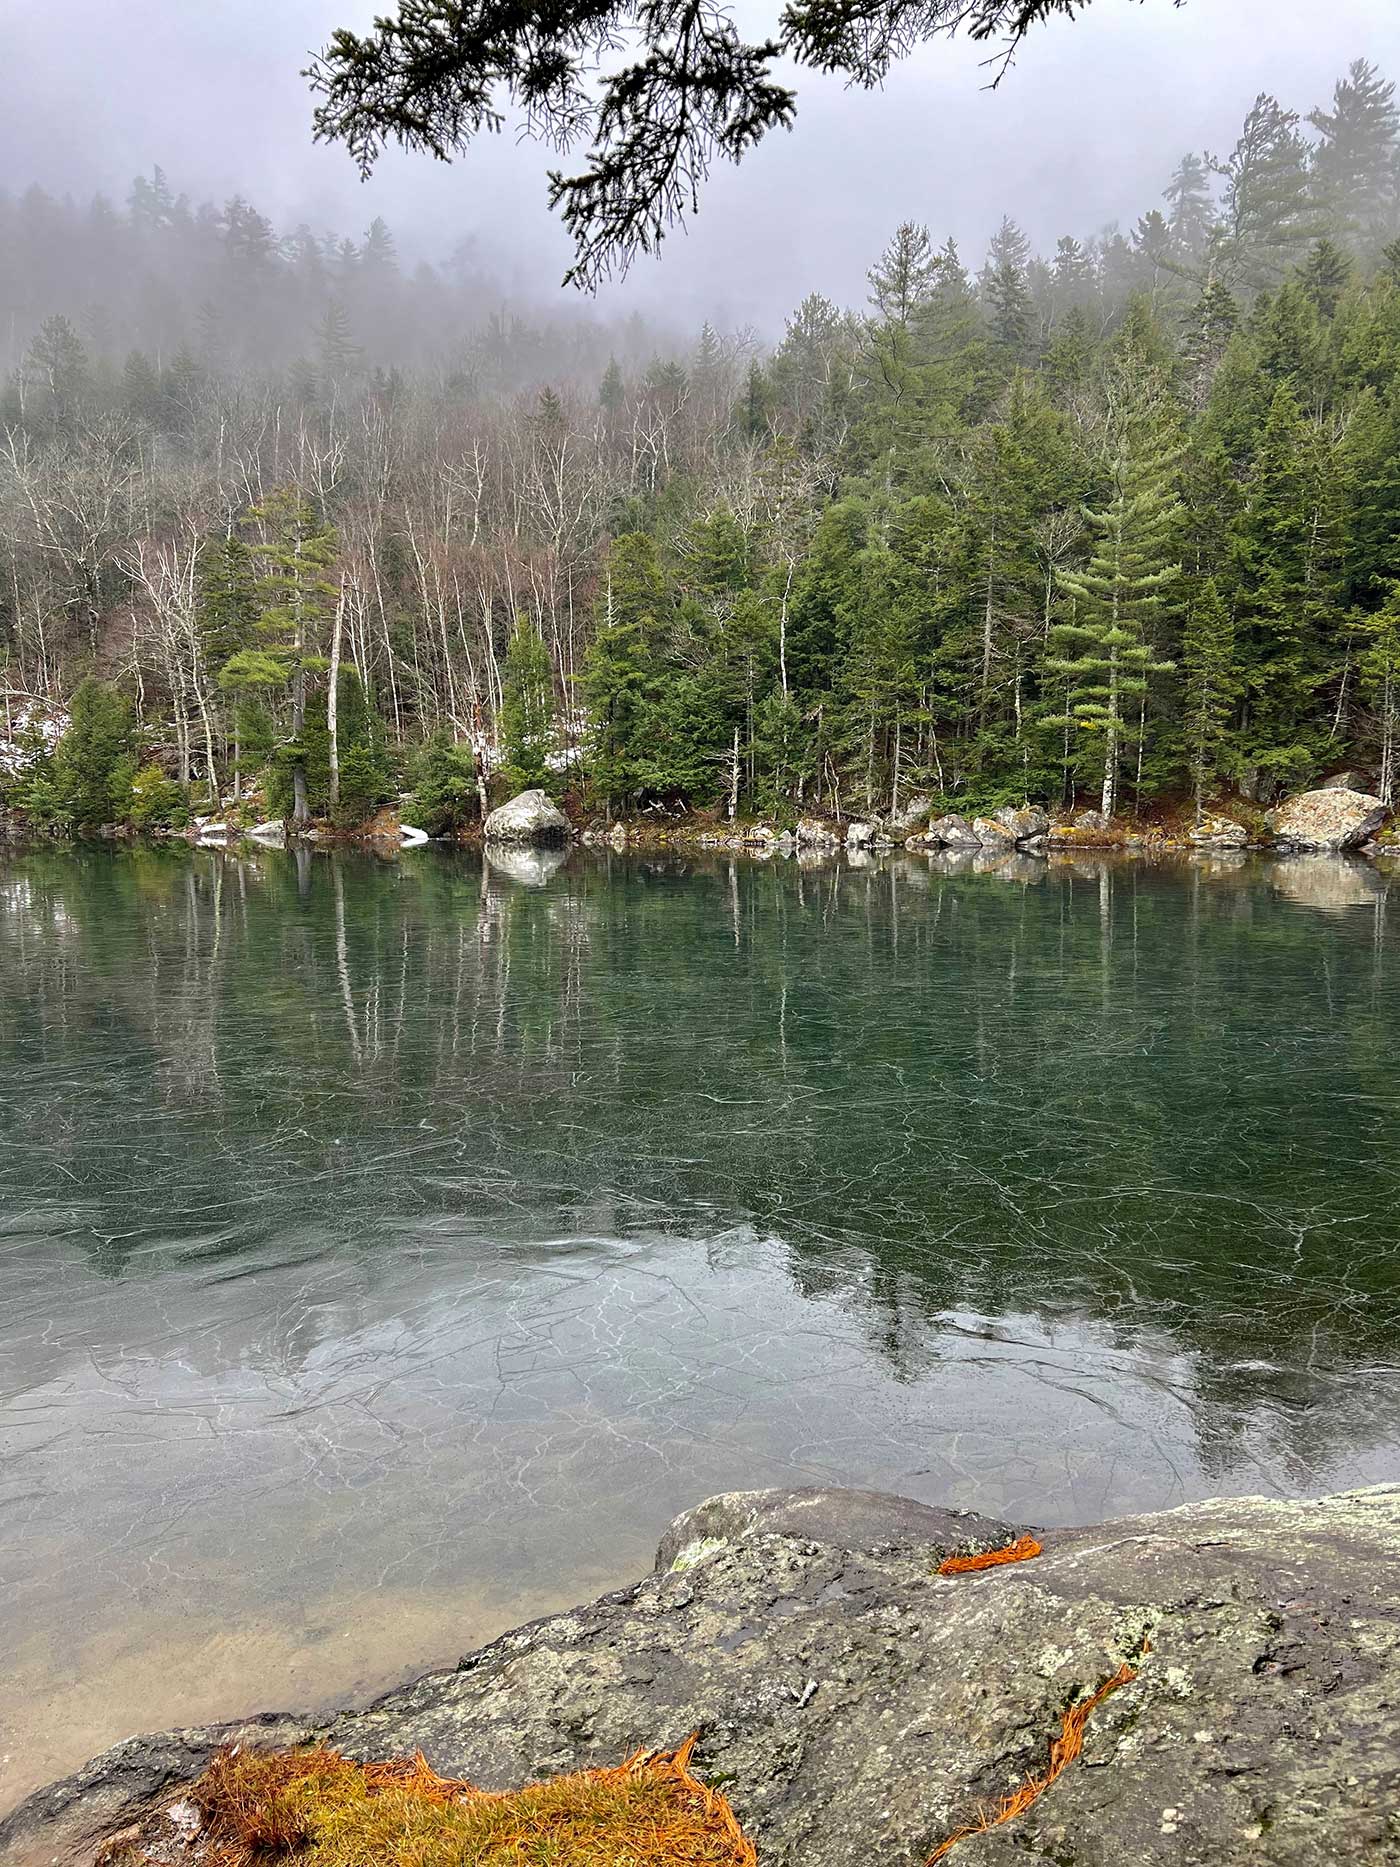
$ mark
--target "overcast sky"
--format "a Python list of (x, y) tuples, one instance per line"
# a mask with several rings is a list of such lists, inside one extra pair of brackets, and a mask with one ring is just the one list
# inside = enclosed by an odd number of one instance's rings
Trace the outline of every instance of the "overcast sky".
[[(1303, 113), (1326, 98), (1345, 63), (1364, 55), (1400, 79), (1400, 7), (1392, 0), (1192, 0), (1179, 12), (1166, 0), (1097, 0), (1081, 21), (1040, 28), (999, 90), (988, 91), (976, 48), (939, 42), (900, 68), (883, 92), (865, 94), (801, 72), (796, 130), (770, 139), (738, 169), (717, 169), (690, 233), (673, 235), (660, 261), (643, 260), (609, 297), (771, 330), (809, 289), (860, 304), (865, 270), (898, 220), (911, 217), (956, 237), (974, 264), (1001, 213), (1014, 212), (1038, 244), (1135, 218), (1155, 202), (1174, 162), (1186, 149), (1228, 149), (1254, 92), (1266, 88)], [(160, 162), (176, 189), (219, 199), (240, 190), (280, 226), (299, 220), (357, 235), (376, 213), (391, 223), (405, 258), (439, 258), (465, 236), (478, 238), (519, 292), (556, 293), (569, 246), (544, 206), (542, 152), (509, 139), (487, 139), (450, 168), (394, 153), (364, 186), (341, 149), (312, 148), (309, 97), (298, 70), (335, 25), (367, 23), (375, 0), (49, 0), (7, 31), (0, 85), (0, 174), (12, 190), (36, 180), (54, 191), (125, 193), (131, 174)], [(757, 36), (778, 12), (742, 0), (740, 20)]]

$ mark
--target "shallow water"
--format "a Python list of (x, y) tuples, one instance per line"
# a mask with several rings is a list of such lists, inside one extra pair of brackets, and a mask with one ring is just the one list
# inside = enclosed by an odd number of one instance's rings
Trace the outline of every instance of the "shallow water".
[(364, 1693), (458, 1654), (504, 1626), (637, 1574), (672, 1514), (711, 1490), (775, 1483), (857, 1482), (1054, 1525), (1231, 1492), (1299, 1493), (1400, 1476), (1399, 956), (1383, 872), (1326, 858), (1163, 865), (903, 858), (859, 868), (523, 857), (499, 866), (425, 850), (398, 860), (48, 849), (0, 859), (0, 1805), (131, 1730)]

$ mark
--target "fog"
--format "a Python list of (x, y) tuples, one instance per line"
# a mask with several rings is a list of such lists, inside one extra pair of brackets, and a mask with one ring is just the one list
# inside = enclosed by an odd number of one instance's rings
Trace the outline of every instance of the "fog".
[[(882, 92), (863, 93), (803, 71), (792, 74), (799, 100), (796, 130), (772, 137), (739, 168), (718, 167), (693, 225), (603, 294), (603, 306), (772, 331), (809, 289), (858, 305), (866, 268), (899, 219), (926, 220), (937, 239), (952, 233), (974, 265), (1000, 215), (1011, 211), (1040, 248), (1065, 231), (1084, 236), (1155, 206), (1172, 165), (1186, 149), (1228, 149), (1252, 96), (1263, 88), (1302, 113), (1324, 100), (1347, 62), (1362, 55), (1400, 76), (1400, 14), (1382, 0), (1191, 0), (1180, 12), (1165, 0), (1098, 0), (1080, 21), (1038, 29), (995, 91), (978, 47), (939, 41), (899, 69)], [(392, 151), (365, 185), (342, 149), (312, 145), (310, 96), (299, 70), (336, 25), (365, 25), (376, 8), (367, 0), (231, 0), (195, 9), (167, 0), (56, 0), (9, 34), (0, 97), (0, 171), (11, 194), (36, 182), (52, 192), (124, 198), (131, 177), (160, 163), (176, 190), (217, 200), (241, 191), (280, 228), (299, 220), (357, 237), (376, 214), (392, 226), (402, 259), (438, 261), (464, 238), (475, 241), (484, 268), (519, 299), (557, 299), (570, 246), (544, 204), (545, 151), (510, 135), (485, 139), (451, 167)], [(773, 14), (745, 0), (740, 23), (758, 35)]]

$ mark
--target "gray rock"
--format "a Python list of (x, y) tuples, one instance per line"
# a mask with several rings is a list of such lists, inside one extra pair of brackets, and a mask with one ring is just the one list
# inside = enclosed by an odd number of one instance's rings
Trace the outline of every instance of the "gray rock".
[(1015, 845), (1015, 838), (1012, 832), (995, 817), (978, 816), (973, 819), (972, 830), (979, 844), (985, 848), (1012, 849)]
[(1277, 840), (1288, 847), (1306, 851), (1351, 849), (1362, 845), (1371, 838), (1389, 816), (1388, 808), (1378, 797), (1351, 789), (1325, 788), (1294, 796), (1269, 814), (1267, 822)]
[(832, 827), (820, 819), (804, 817), (796, 825), (796, 841), (800, 847), (833, 850), (839, 846), (840, 838)]
[(980, 838), (973, 825), (960, 815), (951, 812), (930, 824), (927, 834), (930, 843), (950, 848), (975, 848), (980, 846)]
[(1235, 821), (1222, 817), (1207, 815), (1189, 834), (1188, 840), (1194, 847), (1215, 850), (1244, 848), (1249, 840), (1248, 833), (1244, 827)]
[(868, 848), (876, 842), (879, 831), (878, 825), (868, 821), (857, 820), (848, 824), (845, 835), (845, 841), (848, 848)]
[[(266, 1725), (269, 1740), (322, 1736), (354, 1757), (423, 1751), (436, 1767), (494, 1789), (700, 1733), (696, 1767), (723, 1787), (767, 1867), (915, 1867), (941, 1839), (1045, 1764), (1065, 1711), (1129, 1664), (1137, 1673), (1091, 1714), (1082, 1758), (1012, 1822), (965, 1845), (968, 1867), (1055, 1863), (1060, 1867), (1315, 1867), (1400, 1861), (1400, 1486), (1310, 1501), (1232, 1500), (1043, 1536), (1046, 1552), (1035, 1561), (942, 1579), (934, 1571), (946, 1552), (1001, 1544), (1015, 1527), (862, 1492), (737, 1493), (707, 1501), (667, 1531), (654, 1575), (585, 1607), (533, 1623), (355, 1713)], [(94, 1838), (133, 1819), (160, 1789), (196, 1772), (232, 1728), (130, 1741), (24, 1805), (0, 1829), (4, 1867), (90, 1859)]]
[(931, 798), (923, 794), (918, 794), (909, 799), (890, 815), (889, 828), (892, 834), (902, 839), (910, 834), (928, 819), (932, 806)]
[(521, 793), (489, 813), (485, 821), (484, 834), (486, 842), (529, 844), (560, 843), (570, 835), (569, 821), (543, 790), (533, 789)]
[(1375, 782), (1375, 773), (1354, 769), (1348, 769), (1333, 774), (1323, 779), (1316, 788), (1324, 790), (1341, 789), (1352, 790), (1362, 794), (1370, 794), (1373, 790)]
[(1035, 806), (1014, 807), (1006, 806), (994, 813), (995, 821), (1008, 833), (1015, 844), (1020, 845), (1047, 834), (1050, 827), (1050, 820), (1046, 812)]

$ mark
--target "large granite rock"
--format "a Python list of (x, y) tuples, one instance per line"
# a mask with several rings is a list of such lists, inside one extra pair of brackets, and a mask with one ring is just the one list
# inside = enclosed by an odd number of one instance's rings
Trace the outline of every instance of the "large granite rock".
[(926, 833), (926, 841), (932, 845), (951, 848), (975, 848), (980, 846), (980, 838), (973, 826), (966, 818), (956, 813), (949, 813), (931, 823)]
[[(872, 1494), (824, 1491), (735, 1494), (709, 1500), (670, 1527), (651, 1576), (585, 1607), (529, 1625), (358, 1712), (267, 1724), (268, 1740), (323, 1737), (355, 1757), (423, 1751), (437, 1768), (494, 1788), (700, 1734), (696, 1767), (723, 1787), (767, 1867), (915, 1867), (948, 1832), (1044, 1766), (1064, 1712), (1128, 1663), (1138, 1674), (1091, 1714), (1083, 1756), (1014, 1821), (958, 1847), (965, 1867), (1315, 1867), (1400, 1861), (1400, 1486), (1302, 1502), (1247, 1498), (1044, 1535), (1045, 1554), (1031, 1562), (942, 1579), (935, 1570), (945, 1554), (1002, 1545), (1017, 1527)], [(96, 1841), (201, 1767), (219, 1741), (258, 1735), (243, 1726), (132, 1740), (25, 1804), (0, 1830), (4, 1867), (90, 1861)]]
[(891, 813), (888, 825), (890, 833), (900, 838), (905, 838), (916, 831), (920, 825), (926, 823), (931, 813), (932, 801), (927, 795), (921, 793), (912, 796)]
[(996, 811), (991, 817), (975, 817), (972, 827), (982, 847), (1015, 847), (1046, 835), (1050, 828), (1050, 818), (1036, 806), (1019, 808), (1007, 806)]
[(1195, 847), (1208, 850), (1244, 849), (1249, 840), (1248, 831), (1236, 821), (1220, 816), (1204, 815), (1188, 834), (1188, 841)]
[(797, 822), (795, 833), (797, 843), (800, 848), (817, 849), (825, 851), (834, 850), (839, 846), (840, 838), (834, 829), (821, 819), (805, 817)]
[(1371, 794), (1333, 786), (1294, 796), (1268, 815), (1269, 826), (1278, 842), (1292, 848), (1307, 851), (1352, 849), (1363, 845), (1382, 826), (1388, 814), (1388, 806)]
[(570, 825), (565, 815), (542, 790), (532, 789), (521, 793), (489, 813), (484, 823), (484, 837), (487, 842), (535, 845), (560, 843), (570, 835)]

